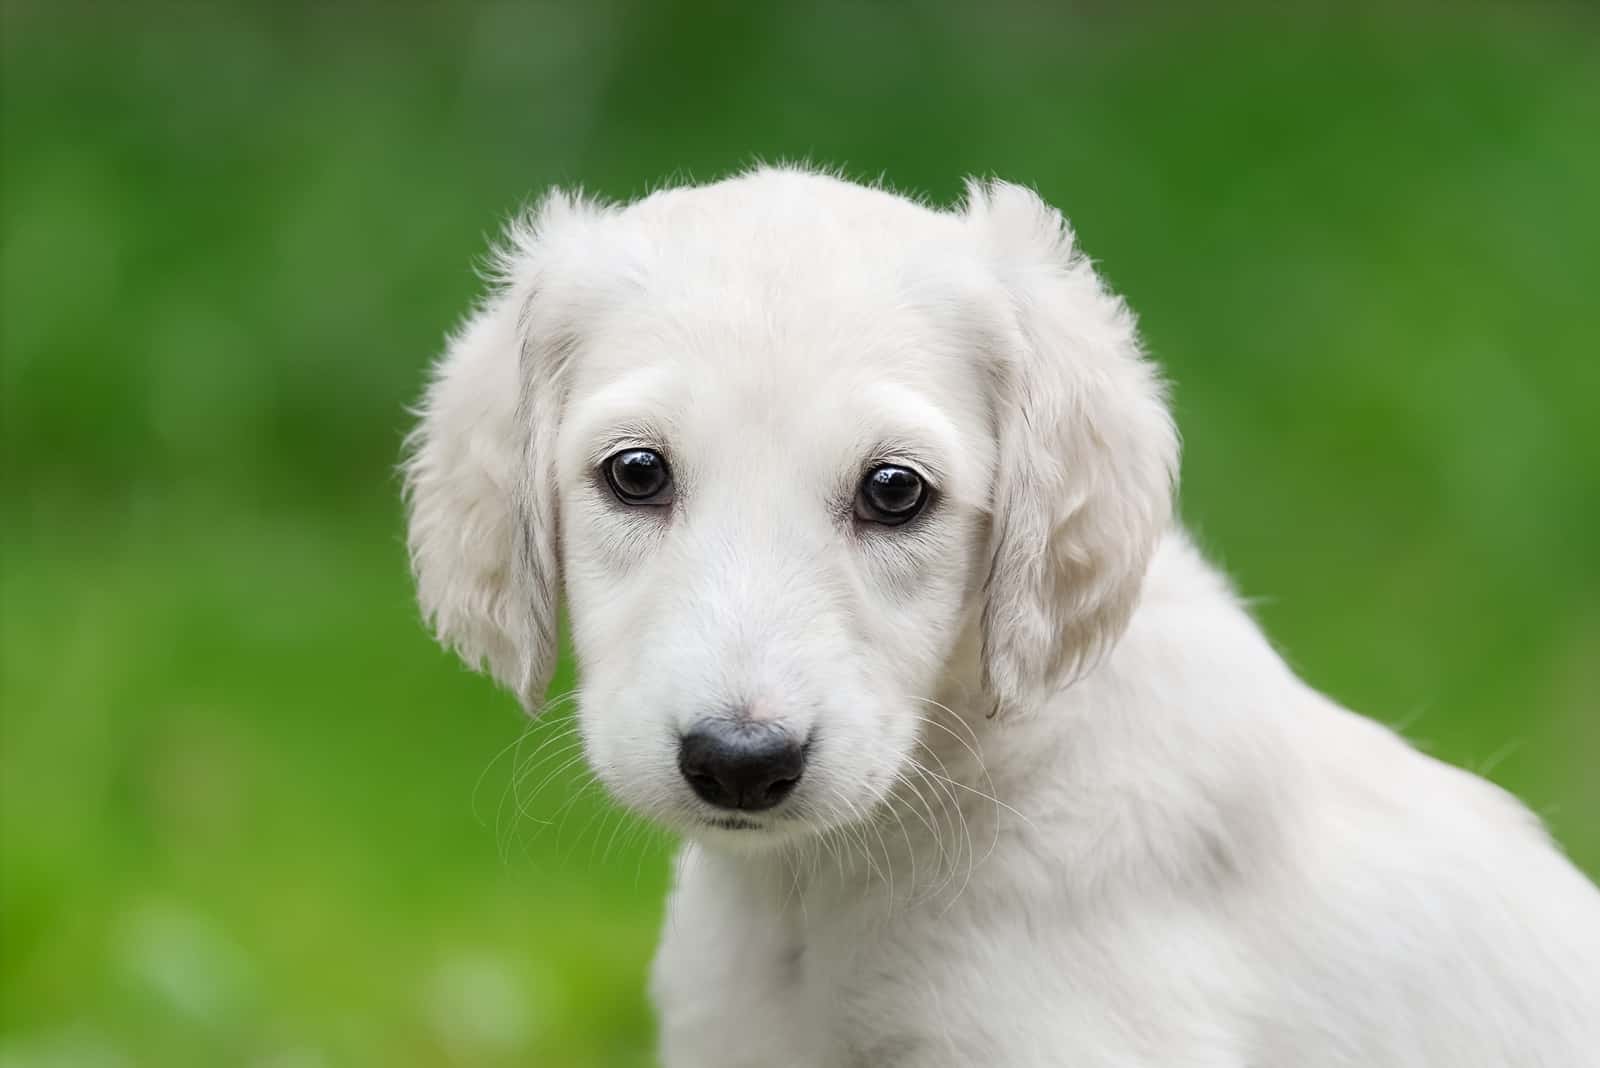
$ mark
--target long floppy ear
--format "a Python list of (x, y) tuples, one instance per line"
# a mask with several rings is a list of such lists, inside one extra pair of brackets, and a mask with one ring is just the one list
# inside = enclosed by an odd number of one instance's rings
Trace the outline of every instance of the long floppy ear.
[(1132, 613), (1153, 548), (1170, 522), (1179, 448), (1160, 377), (1140, 349), (1131, 312), (1102, 282), (1078, 249), (1065, 219), (1032, 192), (1014, 184), (969, 182), (966, 214), (998, 279), (1003, 304), (996, 372), (997, 475), (993, 490), (992, 562), (983, 615), (984, 682), (1000, 708), (1030, 708), (1086, 670), (1120, 637)]
[(420, 604), (439, 641), (456, 651), (473, 669), (486, 670), (533, 714), (539, 707), (555, 667), (560, 579), (554, 460), (567, 362), (575, 345), (557, 307), (562, 281), (558, 251), (592, 208), (557, 191), (510, 226), (495, 259), (494, 290), (449, 341), (417, 412), (421, 420), (408, 438), (404, 472), (409, 519), (408, 544)]

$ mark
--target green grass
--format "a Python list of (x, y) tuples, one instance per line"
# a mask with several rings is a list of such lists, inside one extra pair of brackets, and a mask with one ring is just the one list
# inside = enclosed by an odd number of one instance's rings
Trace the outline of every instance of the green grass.
[(426, 362), (478, 287), (470, 269), (500, 217), (553, 181), (627, 197), (673, 175), (713, 176), (757, 158), (816, 158), (944, 200), (970, 170), (1027, 180), (1068, 211), (1173, 375), (1186, 445), (1183, 510), (1297, 668), (1319, 687), (1523, 795), (1588, 871), (1600, 872), (1600, 423), (1600, 323), (1593, 311), (1600, 243), (1600, 26), (1586, 9), (1535, 5), (1213, 15), (920, 8), (643, 5), (585, 9), (31, 5), (5, 0), (0, 49), (0, 567), (0, 1065), (632, 1065), (650, 1062), (643, 983), (666, 879), (667, 842), (616, 815), (564, 760), (570, 722), (556, 715), (526, 740), (514, 703), (431, 647), (410, 600), (392, 468)]
[[(468, 1063), (497, 1063), (498, 1036), (527, 1041), (535, 1052), (621, 1056), (648, 1040), (640, 987), (663, 885), (662, 851), (616, 851), (640, 838), (599, 807), (591, 790), (562, 812), (581, 777), (545, 760), (513, 797), (507, 794), (516, 758), (561, 752), (567, 727), (558, 717), (539, 727), (517, 753), (496, 754), (519, 735), (518, 713), (434, 650), (414, 622), (391, 525), (361, 515), (305, 517), (165, 510), (159, 515), (117, 516), (118, 545), (91, 534), (8, 541), (7, 560), (27, 563), (9, 576), (4, 631), (8, 715), (3, 803), (7, 1031), (94, 1025), (116, 1040), (132, 1039), (158, 1063), (242, 1063), (258, 1053), (318, 1044), (340, 1063), (445, 1063), (450, 1033), (434, 1019), (477, 980), (517, 1003), (464, 1036)], [(558, 772), (540, 802), (531, 797), (548, 771)], [(516, 800), (539, 806), (519, 818)]]

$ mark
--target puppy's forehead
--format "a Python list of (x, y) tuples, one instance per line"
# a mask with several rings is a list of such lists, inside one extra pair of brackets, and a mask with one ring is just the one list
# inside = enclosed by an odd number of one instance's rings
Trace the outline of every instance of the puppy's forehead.
[(669, 191), (644, 200), (609, 220), (620, 254), (615, 269), (620, 278), (587, 326), (579, 379), (596, 388), (648, 371), (658, 387), (671, 383), (708, 403), (721, 397), (735, 407), (786, 396), (796, 403), (820, 394), (846, 394), (891, 382), (937, 394), (974, 389), (975, 350), (982, 346), (974, 281), (977, 257), (957, 219), (885, 192), (818, 176), (768, 171), (713, 186)]
[(782, 295), (752, 294), (738, 286), (708, 287), (693, 298), (658, 302), (644, 299), (607, 316), (585, 338), (578, 370), (580, 380), (597, 389), (632, 378), (649, 379), (653, 390), (682, 390), (707, 403), (721, 399), (735, 405), (780, 397), (794, 404), (822, 394), (844, 395), (884, 384), (902, 385), (937, 394), (972, 390), (978, 382), (977, 353), (984, 341), (977, 331), (966, 329), (962, 317), (887, 299), (875, 300), (859, 290), (842, 292), (797, 285)]

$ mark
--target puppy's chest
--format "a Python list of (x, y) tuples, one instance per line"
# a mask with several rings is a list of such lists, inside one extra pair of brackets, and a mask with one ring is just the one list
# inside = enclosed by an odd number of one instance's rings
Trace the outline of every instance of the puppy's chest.
[(1140, 913), (1084, 931), (1062, 922), (1058, 904), (995, 891), (980, 874), (952, 901), (890, 901), (881, 885), (770, 896), (742, 880), (705, 870), (684, 873), (671, 904), (655, 975), (665, 1064), (718, 1068), (738, 1066), (857, 1066), (1069, 1063), (1087, 1065), (1171, 1063), (1181, 1051), (1206, 1053), (1185, 1063), (1237, 1065), (1235, 1037), (1215, 970), (1178, 968), (1174, 945), (1206, 959), (1224, 959), (1210, 932), (1165, 914)]
[(770, 1064), (836, 1066), (854, 1063), (848, 1052), (872, 1040), (853, 1025), (858, 1010), (882, 1006), (884, 997), (876, 969), (862, 967), (882, 947), (884, 931), (871, 921), (867, 902), (842, 900), (833, 893), (773, 897), (769, 889), (698, 865), (685, 864), (669, 904), (653, 980), (665, 1064), (709, 1067)]
[[(938, 950), (937, 911), (890, 902), (876, 890), (849, 894), (820, 891), (778, 902), (739, 895), (735, 887), (687, 880), (674, 895), (656, 969), (656, 994), (667, 1064), (711, 1067), (741, 1065), (829, 1066), (965, 1063), (949, 1053), (949, 1035), (976, 1037), (985, 1027), (978, 1004), (961, 990), (973, 976), (969, 962), (954, 960)], [(992, 978), (983, 983), (991, 990), (1006, 983)]]

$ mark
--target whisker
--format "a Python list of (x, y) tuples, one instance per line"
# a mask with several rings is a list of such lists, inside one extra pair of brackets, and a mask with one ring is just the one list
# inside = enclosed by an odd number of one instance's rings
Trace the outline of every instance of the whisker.
[(935, 892), (935, 896), (944, 892), (955, 879), (960, 868), (960, 860), (964, 852), (967, 859), (967, 867), (970, 874), (975, 853), (969, 825), (959, 798), (949, 786), (939, 781), (930, 770), (913, 757), (908, 757), (912, 768), (942, 800), (941, 807), (956, 843), (956, 851), (950, 858), (947, 874)]
[[(517, 736), (494, 754), (476, 778), (470, 796), (470, 807), (473, 817), (483, 826), (482, 817), (478, 810), (478, 800), (481, 789), (487, 776), (499, 761), (514, 750), (519, 750), (522, 745), (538, 728), (538, 723), (528, 723), (519, 731)], [(520, 756), (520, 751), (517, 758), (513, 759), (513, 767)]]

